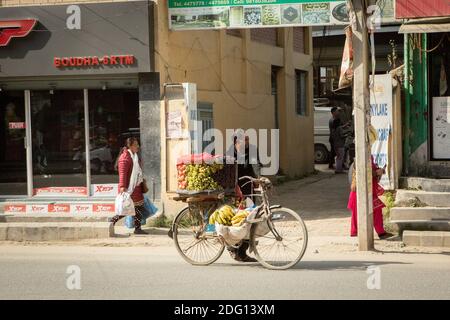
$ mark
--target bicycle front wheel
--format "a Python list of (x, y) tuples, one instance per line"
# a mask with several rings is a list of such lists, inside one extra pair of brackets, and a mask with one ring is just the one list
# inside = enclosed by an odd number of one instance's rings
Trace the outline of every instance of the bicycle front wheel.
[(205, 227), (207, 223), (205, 221), (205, 213), (208, 217), (208, 212), (199, 208), (193, 208), (187, 207), (178, 214), (174, 222), (173, 229), (173, 238), (177, 249), (181, 256), (189, 263), (195, 265), (208, 265), (219, 259), (223, 252), (225, 247), (221, 240), (216, 235), (210, 235), (205, 232)]
[(251, 226), (250, 239), (252, 249), (258, 261), (266, 268), (271, 269), (282, 270), (287, 269), (297, 264), (303, 256), (306, 250), (308, 239), (306, 225), (298, 214), (294, 211), (290, 209), (281, 207), (282, 208), (271, 209), (271, 214), (268, 221), (257, 223)]

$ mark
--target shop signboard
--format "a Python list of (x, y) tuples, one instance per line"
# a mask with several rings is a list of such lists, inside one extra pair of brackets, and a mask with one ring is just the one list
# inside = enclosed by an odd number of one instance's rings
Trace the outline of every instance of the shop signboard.
[(376, 130), (378, 136), (376, 141), (372, 146), (371, 153), (377, 165), (381, 168), (386, 167), (386, 174), (382, 176), (380, 183), (383, 188), (391, 190), (394, 189), (393, 181), (394, 173), (394, 168), (393, 164), (390, 160), (391, 155), (390, 148), (392, 144), (393, 107), (392, 88), (392, 82), (391, 75), (387, 74), (375, 76), (373, 86), (370, 91), (370, 102), (371, 124)]
[(439, 160), (446, 160), (450, 159), (450, 97), (433, 97), (432, 102), (433, 119), (432, 123), (433, 127), (432, 129), (433, 135), (433, 158)]
[(153, 13), (154, 3), (150, 1), (128, 1), (120, 2), (27, 6), (17, 7), (0, 7), (0, 66), (0, 79), (8, 77), (86, 75), (111, 74), (133, 74), (150, 72), (154, 71), (153, 61), (154, 47)]
[(396, 0), (395, 10), (395, 14), (397, 19), (425, 18), (434, 17), (444, 17), (450, 15), (450, 4), (448, 0), (429, 0), (425, 1), (419, 0)]
[(283, 27), (290, 26), (315, 26), (338, 25), (348, 25), (349, 21), (346, 5), (346, 1), (338, 0), (330, 0), (326, 1), (314, 0), (210, 0), (199, 1), (179, 0), (169, 0), (169, 21), (170, 29), (175, 30), (191, 30), (202, 29), (243, 28)]

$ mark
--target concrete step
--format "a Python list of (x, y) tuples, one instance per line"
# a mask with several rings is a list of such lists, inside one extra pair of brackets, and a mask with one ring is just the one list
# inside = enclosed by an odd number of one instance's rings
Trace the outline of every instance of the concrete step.
[(114, 236), (114, 231), (112, 223), (104, 222), (84, 222), (80, 223), (74, 222), (52, 222), (40, 223), (16, 222), (14, 223), (0, 223), (0, 241), (46, 241), (69, 240), (95, 239), (100, 238), (108, 238)]
[(441, 221), (445, 220), (450, 221), (450, 207), (395, 207), (391, 209), (390, 216), (392, 222), (396, 220), (401, 221), (418, 221), (416, 220), (429, 221), (437, 220)]
[(400, 188), (405, 189), (413, 189), (432, 192), (450, 192), (450, 179), (436, 179), (416, 177), (400, 177), (399, 182)]
[(435, 247), (450, 247), (450, 232), (430, 231), (404, 231), (402, 239), (405, 245), (410, 246)]
[(408, 207), (395, 207), (391, 209), (390, 216), (390, 222), (397, 225), (400, 233), (406, 230), (429, 231), (450, 231), (450, 208), (444, 207), (439, 208), (437, 207), (420, 207), (416, 208)]
[(421, 191), (398, 189), (396, 195), (395, 206), (409, 206), (413, 203), (417, 203), (425, 206), (434, 207), (450, 207), (450, 192), (437, 192)]
[(8, 223), (31, 222), (37, 223), (58, 222), (108, 222), (108, 219), (114, 216), (114, 214), (104, 214), (100, 213), (92, 214), (55, 214), (45, 213), (43, 214), (0, 214), (0, 223)]

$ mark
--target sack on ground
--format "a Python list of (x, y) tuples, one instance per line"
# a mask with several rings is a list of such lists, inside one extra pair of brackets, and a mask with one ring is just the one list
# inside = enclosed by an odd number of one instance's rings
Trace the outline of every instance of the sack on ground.
[(115, 214), (121, 216), (129, 215), (130, 216), (134, 216), (135, 214), (135, 209), (133, 201), (130, 194), (126, 192), (125, 192), (118, 195), (115, 200)]

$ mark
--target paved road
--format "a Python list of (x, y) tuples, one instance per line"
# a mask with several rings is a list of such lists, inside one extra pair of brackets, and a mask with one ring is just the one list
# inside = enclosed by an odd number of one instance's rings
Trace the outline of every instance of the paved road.
[[(317, 253), (309, 249), (302, 262), (293, 269), (286, 271), (273, 271), (265, 270), (257, 264), (244, 265), (235, 263), (226, 255), (210, 267), (194, 267), (184, 262), (173, 247), (136, 247), (28, 246), (2, 246), (0, 252), (0, 299), (307, 299), (450, 299), (450, 258), (449, 254), (373, 253), (348, 252), (344, 253), (323, 252)], [(69, 265), (78, 265), (81, 271), (81, 290), (68, 290), (66, 286), (68, 276), (66, 272)], [(369, 275), (366, 271), (369, 266), (379, 267), (381, 289), (369, 290), (367, 286)]]

